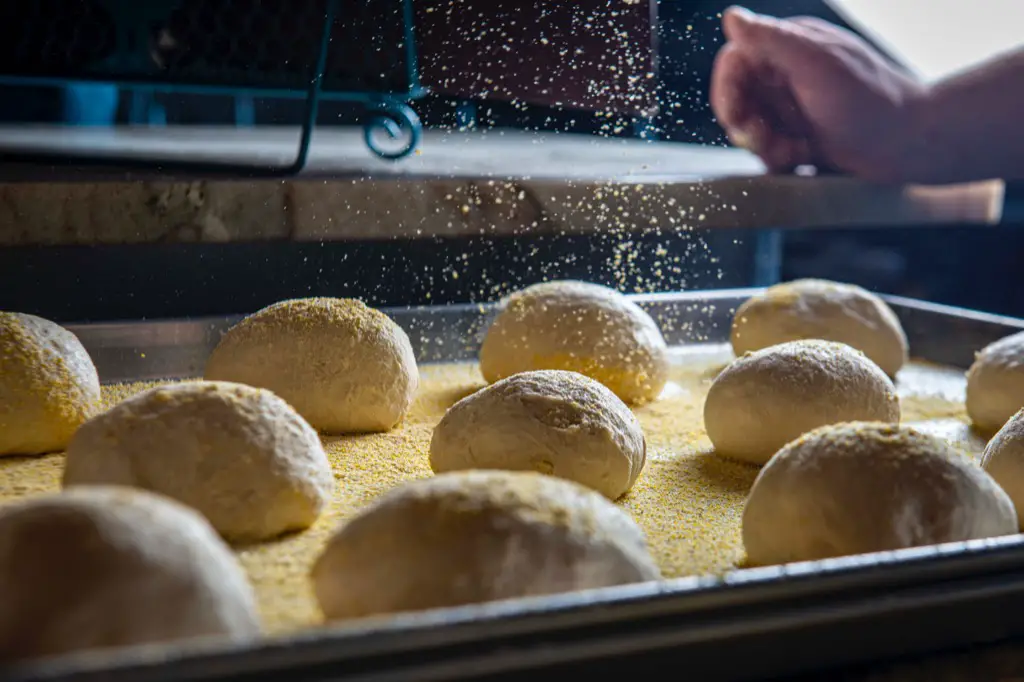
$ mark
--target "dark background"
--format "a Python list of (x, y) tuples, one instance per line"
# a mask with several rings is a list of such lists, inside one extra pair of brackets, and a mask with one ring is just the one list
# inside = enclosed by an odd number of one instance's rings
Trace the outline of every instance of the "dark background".
[[(475, 300), (484, 284), (502, 280), (514, 287), (540, 279), (541, 273), (530, 264), (544, 258), (565, 266), (546, 275), (575, 276), (622, 285), (621, 275), (608, 270), (614, 244), (602, 239), (517, 237), (505, 239), (390, 241), (372, 243), (205, 245), (6, 249), (0, 252), (0, 308), (27, 310), (65, 321), (246, 312), (282, 297), (318, 293), (362, 296), (381, 306)], [(732, 231), (722, 230), (634, 240), (638, 263), (647, 263), (658, 246), (686, 255), (683, 272), (664, 277), (656, 286), (662, 290), (769, 284), (777, 279), (817, 276), (859, 283), (871, 289), (1024, 317), (1019, 271), (1024, 261), (1024, 232), (1005, 226), (994, 228), (965, 226), (929, 229)], [(728, 144), (707, 103), (707, 87), (715, 54), (721, 43), (719, 13), (731, 3), (662, 0), (658, 5), (659, 87), (660, 114), (648, 122), (622, 118), (624, 136), (638, 136), (642, 123), (660, 139), (708, 145)], [(415, 104), (427, 127), (453, 128), (464, 125), (607, 134), (607, 121), (586, 112), (430, 95)], [(226, 97), (157, 96), (169, 123), (235, 123), (235, 101)], [(3, 96), (4, 120), (59, 121), (62, 109), (59, 91), (23, 89)], [(749, 0), (747, 7), (779, 15), (809, 14), (840, 22), (821, 0)], [(301, 112), (301, 102), (256, 100), (253, 109), (258, 124), (294, 124)], [(359, 107), (327, 103), (320, 115), (321, 125), (359, 124)], [(473, 253), (470, 266), (456, 282), (443, 275), (453, 254)], [(132, 97), (121, 93), (118, 118), (127, 121)], [(626, 274), (626, 288), (632, 287), (636, 271)], [(407, 274), (432, 269), (434, 276)]]

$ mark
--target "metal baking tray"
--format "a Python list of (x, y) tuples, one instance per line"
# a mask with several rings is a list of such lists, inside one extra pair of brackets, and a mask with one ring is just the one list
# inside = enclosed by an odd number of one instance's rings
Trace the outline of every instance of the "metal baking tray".
[[(82, 655), (0, 673), (0, 679), (44, 682), (155, 682), (215, 680), (249, 681), (266, 680), (362, 682), (511, 679), (537, 673), (637, 674), (707, 680), (753, 680), (807, 673), (840, 666), (1024, 638), (1024, 535), (779, 567), (739, 570), (722, 577), (697, 577), (411, 614), (319, 629), (247, 645), (191, 644)], [(222, 332), (236, 320), (224, 318), (71, 326), (92, 354), (104, 382), (197, 376)], [(1024, 321), (900, 298), (887, 298), (907, 330), (914, 358), (966, 368), (979, 348), (1024, 327)], [(481, 333), (494, 309), (490, 306), (456, 306), (387, 310), (407, 330), (422, 363), (475, 359)], [(674, 321), (665, 330), (670, 344), (719, 343), (727, 341), (732, 313), (755, 289), (646, 295), (635, 299), (658, 319)]]

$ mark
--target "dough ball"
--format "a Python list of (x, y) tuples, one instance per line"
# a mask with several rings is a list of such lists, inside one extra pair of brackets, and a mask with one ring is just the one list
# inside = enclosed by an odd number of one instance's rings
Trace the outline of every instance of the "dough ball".
[(531, 472), (471, 471), (445, 474), (403, 485), (383, 496), (335, 533), (313, 568), (312, 577), (319, 604), (328, 619), (342, 619), (451, 606), (657, 580), (661, 574), (648, 553), (642, 532), (624, 512), (599, 494), (567, 481)]
[[(982, 458), (981, 465), (1006, 492), (1019, 510), (1024, 510), (1024, 408), (1004, 425), (989, 443)], [(1024, 522), (1024, 517), (1019, 520)]]
[(450, 408), (434, 431), (430, 449), (430, 464), (436, 473), (472, 469), (495, 469), (515, 471), (534, 471), (567, 479), (591, 488), (612, 499), (620, 497), (632, 487), (644, 465), (646, 456), (645, 440), (640, 423), (625, 404), (603, 385), (578, 373), (554, 370), (521, 373), (499, 381), (463, 399)]
[(286, 403), (268, 390), (223, 382), (193, 382), (155, 388), (136, 395), (84, 424), (74, 436), (67, 451), (64, 485), (103, 484), (137, 487), (161, 493), (201, 511), (224, 537), (240, 541), (262, 540), (311, 526), (333, 493), (334, 477), (317, 433)]
[(0, 455), (34, 455), (63, 450), (77, 428), (98, 410), (100, 386), (96, 370), (88, 353), (74, 334), (53, 322), (27, 314), (0, 312)]
[(601, 382), (627, 403), (638, 403), (652, 400), (660, 394), (668, 378), (669, 364), (666, 344), (657, 325), (649, 315), (636, 304), (615, 290), (595, 284), (573, 281), (558, 281), (533, 285), (511, 295), (487, 332), (480, 353), (481, 370), (485, 379), (492, 383), (524, 371), (548, 369), (575, 371)]
[(802, 279), (770, 287), (762, 294), (753, 297), (740, 306), (735, 315), (731, 335), (733, 349), (737, 356), (785, 342), (808, 339), (819, 339), (841, 342), (861, 351), (892, 378), (906, 362), (908, 354), (908, 342), (899, 320), (889, 306), (879, 297), (858, 286), (814, 279)]
[(998, 431), (1015, 414), (1024, 406), (1024, 331), (991, 343), (979, 353), (967, 374), (966, 407), (973, 424), (980, 430), (990, 433)]
[(203, 636), (221, 636), (239, 640), (260, 634), (254, 594), (234, 556), (200, 514), (158, 495), (116, 487), (83, 487), (61, 494), (31, 498), (0, 508), (0, 584), (6, 586), (0, 604), (0, 664), (93, 649), (172, 641)]
[(743, 539), (749, 559), (754, 564), (767, 565), (826, 558), (1014, 534), (1017, 530), (1017, 514), (1009, 497), (983, 469), (938, 438), (898, 425), (860, 422), (826, 426), (805, 435), (779, 451), (762, 470), (753, 485), (743, 513)]
[(263, 309), (248, 317), (227, 332), (209, 358), (205, 372), (205, 379), (237, 382), (272, 390), (288, 402), (318, 430), (334, 434), (385, 431), (394, 427), (404, 416), (412, 404), (419, 380), (414, 353), (406, 333), (386, 315), (353, 299), (311, 298), (280, 302)]
[(782, 446), (817, 427), (847, 421), (877, 421), (899, 423), (900, 408), (895, 388), (891, 380), (862, 353), (840, 343), (815, 340), (806, 340), (781, 344), (744, 355), (725, 368), (712, 383), (704, 407), (704, 420), (707, 433), (718, 454), (756, 464), (764, 464)]

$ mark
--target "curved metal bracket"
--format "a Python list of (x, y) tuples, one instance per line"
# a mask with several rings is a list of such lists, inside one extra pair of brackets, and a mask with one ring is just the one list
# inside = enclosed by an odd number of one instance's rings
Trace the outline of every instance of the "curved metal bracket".
[[(417, 114), (408, 104), (391, 102), (371, 105), (368, 119), (364, 124), (364, 139), (369, 149), (379, 157), (390, 160), (396, 160), (406, 157), (418, 147), (422, 134), (422, 124)], [(381, 133), (388, 138), (389, 146), (385, 147), (380, 144)]]

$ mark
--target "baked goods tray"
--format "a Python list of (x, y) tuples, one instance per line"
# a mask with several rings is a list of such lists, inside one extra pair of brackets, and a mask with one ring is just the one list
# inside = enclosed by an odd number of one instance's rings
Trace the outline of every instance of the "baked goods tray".
[[(800, 674), (841, 666), (1024, 637), (1024, 536), (1011, 537), (778, 567), (738, 570), (719, 577), (697, 577), (389, 617), (264, 640), (252, 645), (193, 644), (78, 656), (0, 673), (0, 679), (48, 682), (146, 682), (218, 680), (248, 681), (267, 680), (362, 682), (514, 679), (526, 674), (552, 673), (677, 675), (684, 670), (692, 680), (752, 680)], [(91, 353), (104, 382), (199, 376), (207, 355), (234, 318), (71, 325)], [(1024, 327), (1024, 321), (900, 298), (887, 298), (907, 331), (915, 358), (965, 368), (978, 348)], [(757, 289), (639, 295), (636, 300), (663, 323), (667, 340), (674, 345), (726, 342), (733, 310)], [(492, 307), (461, 305), (387, 311), (407, 330), (422, 363), (473, 359)]]

